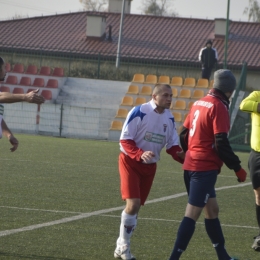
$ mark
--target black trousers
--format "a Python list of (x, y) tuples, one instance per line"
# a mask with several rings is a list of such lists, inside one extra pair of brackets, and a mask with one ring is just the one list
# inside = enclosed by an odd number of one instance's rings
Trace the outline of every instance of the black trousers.
[(205, 79), (209, 79), (207, 80), (210, 81), (210, 79), (212, 68), (202, 68), (202, 76), (201, 77)]

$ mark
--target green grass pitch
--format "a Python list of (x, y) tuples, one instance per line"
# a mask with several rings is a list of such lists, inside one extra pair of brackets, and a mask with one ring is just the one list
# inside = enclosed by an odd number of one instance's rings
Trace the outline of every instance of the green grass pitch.
[[(117, 164), (120, 145), (116, 142), (56, 138), (52, 137), (22, 135), (17, 135), (20, 145), (15, 153), (9, 152), (10, 145), (6, 139), (1, 140), (0, 145), (1, 154), (0, 233), (0, 259), (61, 260), (105, 260), (112, 259), (116, 240), (119, 232), (120, 216), (124, 203), (120, 198), (118, 169)], [(185, 192), (181, 166), (163, 151), (158, 167), (156, 177), (147, 203), (141, 210), (139, 215), (138, 224), (131, 241), (131, 250), (138, 260), (167, 260), (171, 252), (178, 227), (182, 219), (187, 201), (187, 196), (183, 195), (175, 198), (170, 196)], [(245, 186), (240, 186), (233, 171), (223, 168), (216, 185), (218, 201), (220, 208), (220, 219), (226, 239), (226, 247), (231, 256), (235, 256), (240, 260), (260, 260), (260, 253), (252, 251), (251, 247), (254, 237), (258, 231), (255, 216), (255, 205), (252, 187), (248, 176)], [(182, 259), (209, 260), (217, 259), (215, 252), (206, 234), (202, 216), (197, 223), (194, 235)], [(243, 168), (247, 169), (248, 153), (237, 153), (242, 161)]]

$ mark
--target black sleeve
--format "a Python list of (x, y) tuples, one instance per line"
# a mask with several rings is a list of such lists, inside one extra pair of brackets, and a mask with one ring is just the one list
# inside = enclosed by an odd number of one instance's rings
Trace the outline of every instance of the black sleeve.
[(232, 169), (236, 172), (240, 170), (241, 168), (240, 164), (241, 162), (238, 157), (238, 156), (235, 155), (231, 147), (226, 133), (220, 133), (215, 135), (215, 147), (218, 154), (220, 158), (225, 164), (229, 169)]
[(184, 152), (186, 152), (188, 149), (188, 139), (189, 129), (188, 129), (183, 126), (181, 131), (180, 134), (180, 144)]

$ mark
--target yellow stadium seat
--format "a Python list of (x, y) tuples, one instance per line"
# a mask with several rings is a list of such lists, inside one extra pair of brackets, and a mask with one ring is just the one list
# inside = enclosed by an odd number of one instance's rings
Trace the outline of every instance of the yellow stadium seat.
[(143, 83), (144, 81), (144, 75), (142, 74), (134, 74), (134, 76), (132, 82), (139, 83)]
[(213, 88), (214, 80), (213, 79), (210, 81), (209, 88)]
[(138, 94), (139, 92), (139, 87), (136, 85), (130, 85), (128, 88), (128, 90), (126, 94)]
[(173, 86), (177, 86), (181, 87), (183, 84), (183, 79), (184, 78), (180, 77), (175, 76), (177, 77), (172, 77), (171, 84), (169, 85)]
[(183, 100), (176, 100), (175, 103), (172, 103), (170, 109), (175, 110), (185, 110), (186, 106), (186, 102)]
[(184, 122), (189, 113), (185, 113), (183, 117), (183, 122)]
[(178, 92), (177, 88), (172, 88), (172, 97), (174, 97), (174, 98), (178, 96)]
[(144, 103), (146, 103), (146, 98), (142, 97), (137, 97), (133, 105), (134, 106), (138, 106)]
[(143, 86), (141, 89), (140, 93), (138, 94), (141, 95), (146, 95), (151, 96), (152, 94), (152, 87), (150, 86)]
[(125, 106), (132, 106), (133, 104), (133, 97), (129, 96), (124, 96), (120, 105)]
[(188, 104), (187, 108), (186, 109), (186, 110), (190, 110), (192, 106), (194, 103), (194, 101), (190, 101)]
[(152, 75), (150, 74), (146, 76), (146, 81), (145, 79), (144, 84), (156, 84), (157, 82), (157, 76), (156, 75)]
[(170, 84), (170, 80), (169, 76), (160, 76), (158, 82), (158, 84)]
[(185, 78), (184, 82), (183, 87), (193, 87), (191, 88), (195, 87), (196, 83), (195, 78)]
[(208, 79), (207, 79), (202, 78), (198, 79), (196, 86), (198, 88), (208, 88), (209, 86), (209, 84)]
[(113, 121), (112, 120), (110, 130), (120, 130), (121, 132), (123, 124), (121, 121), (115, 121), (117, 120)]
[(117, 114), (116, 114), (115, 118), (126, 118), (128, 113), (128, 110), (123, 108), (121, 108), (117, 110)]
[(203, 97), (204, 97), (204, 91), (203, 90), (195, 89), (192, 94), (191, 98), (194, 99), (199, 99)]
[(181, 122), (182, 120), (182, 114), (178, 112), (172, 112), (173, 117), (174, 115), (174, 120), (177, 122)]
[(188, 89), (181, 89), (180, 93), (178, 97), (181, 98), (190, 98), (191, 96), (191, 91)]

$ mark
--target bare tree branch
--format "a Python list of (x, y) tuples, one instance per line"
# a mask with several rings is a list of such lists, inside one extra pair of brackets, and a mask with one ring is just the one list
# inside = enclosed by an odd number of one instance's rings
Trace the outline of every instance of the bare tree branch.
[(108, 1), (106, 0), (79, 0), (80, 3), (82, 3), (84, 10), (91, 11), (105, 11), (106, 9), (106, 5), (107, 7)]
[(170, 2), (173, 2), (169, 0), (143, 0), (142, 3), (143, 4), (142, 11), (146, 14), (156, 15), (161, 16), (178, 16), (178, 14), (175, 10), (174, 12), (173, 6), (170, 5)]
[(257, 0), (249, 0), (249, 6), (245, 8), (243, 14), (248, 15), (248, 21), (252, 21), (251, 20), (254, 22), (260, 22), (260, 8), (259, 4)]

